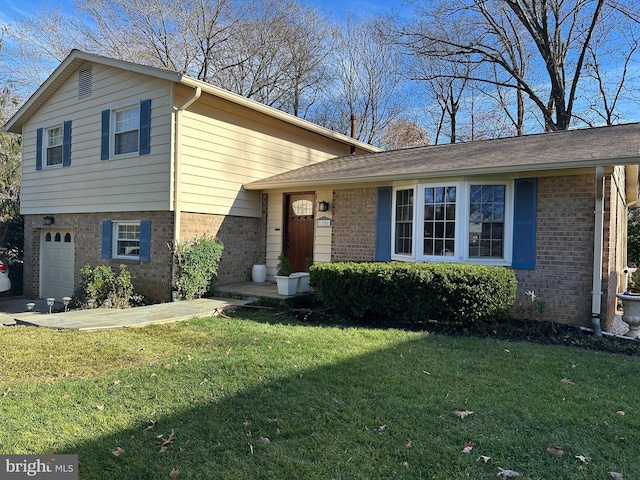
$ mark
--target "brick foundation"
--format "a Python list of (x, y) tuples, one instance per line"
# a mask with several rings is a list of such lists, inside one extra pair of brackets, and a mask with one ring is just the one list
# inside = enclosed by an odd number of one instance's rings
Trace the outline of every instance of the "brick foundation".
[[(87, 264), (93, 266), (108, 265), (116, 269), (122, 264), (126, 265), (132, 276), (136, 291), (144, 294), (153, 301), (171, 301), (171, 266), (172, 258), (169, 246), (173, 241), (174, 221), (173, 212), (127, 212), (125, 213), (67, 214), (56, 214), (54, 227), (75, 229), (74, 284), (78, 285), (81, 268)], [(214, 215), (183, 213), (181, 220), (181, 239), (189, 239), (207, 234), (216, 236), (224, 243), (225, 247), (219, 268), (217, 283), (221, 284), (246, 281), (250, 279), (253, 263), (264, 263), (265, 253), (264, 237), (266, 214), (262, 218), (228, 217)], [(103, 259), (101, 253), (102, 221), (149, 220), (152, 226), (151, 241), (151, 262), (145, 262), (117, 259)], [(40, 234), (43, 227), (43, 215), (26, 215), (25, 220), (25, 259), (29, 259), (24, 266), (24, 296), (39, 298), (40, 256)]]

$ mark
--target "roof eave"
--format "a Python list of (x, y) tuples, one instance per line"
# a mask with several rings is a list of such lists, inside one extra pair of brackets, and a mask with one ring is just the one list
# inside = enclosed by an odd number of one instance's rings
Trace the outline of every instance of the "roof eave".
[(329, 177), (321, 179), (295, 180), (280, 182), (273, 182), (255, 181), (244, 185), (245, 190), (266, 190), (287, 189), (301, 187), (350, 184), (359, 183), (395, 182), (406, 181), (429, 177), (436, 177), (440, 178), (455, 177), (466, 175), (488, 175), (511, 174), (522, 172), (532, 172), (545, 171), (568, 170), (601, 166), (628, 165), (636, 165), (640, 163), (640, 156), (626, 157), (616, 158), (558, 162), (532, 165), (521, 165), (463, 168), (444, 171), (430, 172), (410, 172), (401, 174), (365, 175), (349, 177), (341, 176), (337, 178)]

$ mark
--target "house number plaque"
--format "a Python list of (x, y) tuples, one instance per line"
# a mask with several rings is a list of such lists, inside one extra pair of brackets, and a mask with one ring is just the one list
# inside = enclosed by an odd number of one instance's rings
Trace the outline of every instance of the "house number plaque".
[(320, 227), (331, 227), (331, 218), (327, 217), (321, 217), (317, 219), (317, 226)]

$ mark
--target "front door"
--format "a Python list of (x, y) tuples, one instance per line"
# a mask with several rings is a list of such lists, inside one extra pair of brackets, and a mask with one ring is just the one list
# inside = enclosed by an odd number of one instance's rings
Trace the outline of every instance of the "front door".
[(303, 272), (306, 268), (306, 260), (313, 257), (314, 221), (314, 209), (315, 193), (296, 193), (285, 195), (285, 226), (283, 244), (284, 246), (283, 251), (290, 261), (293, 272)]

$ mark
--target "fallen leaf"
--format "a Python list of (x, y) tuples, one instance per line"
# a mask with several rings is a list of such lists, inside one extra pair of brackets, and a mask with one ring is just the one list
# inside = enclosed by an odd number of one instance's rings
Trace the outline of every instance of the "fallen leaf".
[(113, 385), (118, 385), (122, 382), (119, 380), (115, 380), (113, 383)]
[(474, 413), (473, 411), (466, 410), (464, 411), (455, 411), (454, 414), (458, 417), (462, 419)]
[(267, 418), (267, 422), (271, 424), (278, 423), (279, 421), (279, 419), (277, 418)]
[(490, 459), (490, 457), (482, 455), (478, 457), (476, 461), (480, 461), (481, 460), (485, 462), (483, 463), (487, 463)]
[(156, 421), (151, 421), (151, 424), (144, 429), (143, 431), (147, 431), (153, 429), (156, 423)]
[(610, 471), (612, 472), (607, 472), (616, 480), (623, 480), (623, 477), (621, 473)]
[(269, 438), (260, 436), (258, 440), (259, 441), (264, 444), (269, 444), (270, 442)]
[(376, 429), (376, 433), (381, 434), (386, 430), (387, 426), (385, 425), (381, 425)]
[(172, 367), (172, 365), (170, 364), (165, 364), (164, 367), (166, 369), (171, 369)]
[(412, 441), (408, 441), (405, 445), (406, 449), (410, 449), (409, 450), (413, 448), (413, 445)]
[(188, 356), (188, 361), (192, 361), (194, 358), (193, 356), (189, 355)]
[(344, 401), (341, 400), (336, 398), (333, 398), (332, 400), (334, 404), (339, 405), (344, 405)]
[(575, 458), (582, 462), (583, 463), (587, 463), (590, 459), (590, 457), (589, 456), (579, 455), (575, 455)]
[(409, 468), (409, 463), (405, 461), (405, 462), (402, 463), (402, 466), (405, 468)]
[(156, 438), (158, 438), (158, 442), (161, 446), (159, 451), (162, 453), (166, 451), (175, 438), (175, 433), (173, 429), (172, 431), (168, 438), (166, 439), (165, 440), (163, 434)]
[(472, 442), (468, 442), (464, 444), (463, 453), (465, 454), (469, 454), (471, 453), (473, 449), (475, 444)]
[(623, 411), (617, 411), (616, 413), (621, 416), (624, 416), (625, 414), (625, 412)]
[(552, 456), (556, 458), (559, 458), (563, 456), (564, 455), (564, 451), (561, 450), (556, 448), (550, 447), (548, 449), (547, 447), (547, 452)]
[(103, 411), (105, 407), (103, 404), (101, 405), (97, 405), (96, 407), (98, 411)]
[(560, 380), (560, 383), (564, 385), (569, 385), (574, 383), (570, 380), (571, 379), (566, 378), (564, 378)]
[(243, 422), (243, 426), (246, 430), (250, 425), (250, 422), (247, 420)]
[(118, 447), (112, 451), (112, 454), (117, 457), (118, 457), (124, 453), (124, 450), (120, 447)]
[(500, 471), (497, 475), (498, 477), (502, 477), (503, 479), (510, 478), (518, 477), (521, 475), (517, 472), (512, 470), (506, 469), (506, 470), (499, 467), (498, 467)]
[(174, 468), (174, 469), (171, 470), (170, 474), (169, 474), (171, 478), (177, 478), (179, 476), (180, 472)]
[(231, 347), (226, 351), (226, 355), (230, 355), (232, 353), (233, 349), (233, 347)]

